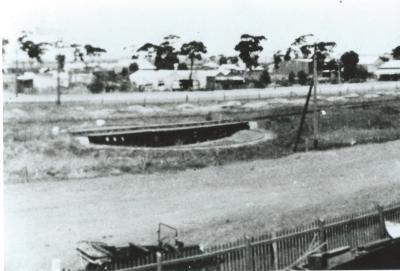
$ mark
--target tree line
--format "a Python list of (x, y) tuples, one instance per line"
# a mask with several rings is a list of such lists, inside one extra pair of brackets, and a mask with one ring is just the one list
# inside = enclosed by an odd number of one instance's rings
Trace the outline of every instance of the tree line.
[[(332, 70), (342, 74), (344, 80), (348, 81), (354, 78), (365, 78), (369, 74), (358, 65), (359, 57), (357, 53), (352, 50), (344, 53), (339, 59), (331, 59), (328, 63), (326, 61), (336, 44), (334, 41), (325, 41), (313, 42), (308, 40), (314, 36), (311, 33), (297, 37), (283, 52), (280, 50), (273, 54), (273, 64), (276, 71), (278, 71), (281, 63), (300, 58), (312, 58), (316, 57), (317, 69), (319, 73), (324, 69)], [(174, 42), (181, 38), (176, 35), (167, 35), (160, 44), (150, 43), (145, 43), (130, 57), (137, 60), (139, 52), (146, 52), (149, 56), (153, 55), (155, 68), (159, 70), (164, 69), (171, 70), (176, 68), (180, 70), (190, 70), (188, 81), (189, 87), (191, 86), (193, 69), (196, 61), (202, 60), (203, 55), (207, 53), (207, 46), (201, 41), (192, 41), (183, 43), (179, 49), (174, 46)], [(238, 56), (228, 56), (220, 55), (218, 62), (220, 65), (229, 63), (236, 64), (241, 60), (249, 71), (259, 66), (258, 60), (260, 54), (264, 49), (260, 42), (268, 40), (264, 35), (258, 35), (242, 34), (239, 41), (234, 47)], [(42, 57), (48, 47), (61, 48), (57, 42), (34, 42), (29, 37), (30, 32), (24, 31), (18, 40), (21, 50), (26, 53), (28, 57), (42, 63)], [(108, 51), (103, 48), (89, 44), (84, 45), (74, 43), (61, 47), (73, 49), (73, 61), (78, 61), (85, 62), (86, 58), (97, 57)], [(56, 60), (60, 70), (63, 71), (66, 58), (64, 54), (56, 54)], [(139, 69), (136, 63), (132, 63), (129, 67), (121, 72), (123, 77)], [(392, 55), (394, 59), (400, 59), (400, 45), (392, 50)], [(296, 75), (300, 83), (303, 83), (307, 76), (304, 72), (300, 72)], [(5, 46), (10, 42), (6, 39), (2, 40), (2, 48), (3, 56), (5, 53)], [(189, 68), (185, 62), (179, 62), (179, 56), (185, 56), (189, 63)], [(288, 78), (289, 82), (294, 80), (295, 75), (291, 73)], [(264, 74), (264, 81), (268, 82), (268, 75)], [(389, 60), (382, 57), (383, 62)], [(313, 64), (311, 61), (311, 70)]]

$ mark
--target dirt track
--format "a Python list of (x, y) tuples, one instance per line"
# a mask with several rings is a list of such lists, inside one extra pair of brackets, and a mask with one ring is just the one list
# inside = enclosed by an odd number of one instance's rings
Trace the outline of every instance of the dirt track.
[(62, 258), (63, 265), (74, 266), (78, 264), (74, 248), (77, 241), (84, 239), (95, 239), (117, 244), (129, 242), (154, 242), (156, 237), (156, 226), (160, 221), (174, 225), (181, 229), (183, 240), (202, 242), (207, 245), (236, 239), (245, 233), (254, 234), (279, 227), (309, 222), (319, 216), (333, 216), (372, 206), (373, 200), (383, 204), (400, 200), (400, 140), (388, 143), (367, 145), (331, 151), (296, 154), (280, 159), (236, 163), (225, 166), (180, 172), (83, 180), (9, 185), (5, 186), (5, 270), (49, 270), (52, 258)]

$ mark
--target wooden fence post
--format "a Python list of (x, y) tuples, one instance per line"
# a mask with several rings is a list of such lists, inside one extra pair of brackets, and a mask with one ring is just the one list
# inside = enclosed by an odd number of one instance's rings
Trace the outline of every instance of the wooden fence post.
[(162, 267), (161, 263), (162, 259), (162, 254), (159, 252), (156, 253), (157, 267), (157, 271), (162, 271)]
[(378, 212), (379, 220), (379, 235), (382, 239), (386, 237), (386, 233), (385, 224), (384, 218), (383, 207), (376, 203), (376, 208)]
[[(278, 253), (278, 249), (277, 242), (275, 241), (273, 242), (272, 243), (273, 256), (274, 261), (273, 266), (274, 264), (274, 270), (279, 270), (278, 257), (279, 257)], [(276, 232), (273, 232), (272, 235), (272, 239), (275, 239), (277, 237)]]
[(355, 248), (357, 246), (355, 245), (354, 244), (353, 231), (354, 215), (351, 215), (351, 216), (348, 223), (345, 226), (346, 237), (347, 239), (348, 244), (351, 248)]
[(246, 271), (250, 271), (254, 270), (253, 261), (253, 256), (251, 244), (251, 239), (250, 237), (246, 235), (245, 238), (246, 247), (245, 250), (245, 261)]
[[(325, 224), (324, 220), (319, 218), (317, 221), (317, 222), (319, 229), (319, 240), (320, 244), (326, 243), (326, 239)], [(327, 244), (324, 244), (321, 248), (321, 253), (323, 253), (327, 251)]]

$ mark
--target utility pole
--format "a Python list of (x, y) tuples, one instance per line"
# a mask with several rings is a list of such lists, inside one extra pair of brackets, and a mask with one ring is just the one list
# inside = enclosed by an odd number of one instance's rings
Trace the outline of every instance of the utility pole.
[(15, 55), (15, 92), (17, 98), (18, 96), (18, 43), (16, 44)]
[(58, 60), (57, 67), (57, 96), (56, 105), (61, 105), (61, 98), (60, 81), (60, 76), (61, 64)]
[(61, 93), (60, 78), (60, 74), (64, 67), (65, 60), (65, 56), (61, 54), (60, 48), (64, 48), (63, 41), (60, 39), (59, 39), (55, 42), (55, 46), (57, 50), (57, 54), (56, 58), (57, 64), (57, 96), (56, 105), (61, 105)]
[(313, 98), (313, 143), (314, 149), (318, 149), (318, 115), (317, 94), (318, 81), (317, 66), (317, 43), (314, 44), (313, 66), (313, 83), (314, 87)]

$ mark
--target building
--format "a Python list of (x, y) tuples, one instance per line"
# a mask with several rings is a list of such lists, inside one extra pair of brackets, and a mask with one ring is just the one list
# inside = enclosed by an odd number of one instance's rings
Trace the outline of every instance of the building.
[(34, 74), (30, 72), (25, 72), (23, 75), (17, 76), (16, 83), (16, 89), (17, 93), (33, 93), (34, 91), (34, 83), (33, 85), (34, 78)]
[[(139, 90), (148, 91), (153, 91), (176, 90), (181, 89), (182, 81), (189, 80), (190, 70), (144, 70), (140, 69), (129, 76), (130, 80)], [(192, 75), (193, 85), (193, 89), (215, 89), (214, 82), (215, 84), (217, 75), (219, 75), (218, 79), (222, 79), (219, 81), (225, 81), (230, 80), (242, 82), (244, 79), (242, 74), (244, 69), (234, 64), (225, 64), (216, 69), (194, 69)]]
[[(181, 89), (181, 80), (188, 80), (190, 74), (190, 70), (138, 70), (129, 76), (130, 80), (139, 90), (148, 91), (155, 91), (174, 90)], [(193, 89), (205, 89), (207, 85), (207, 77), (215, 77), (219, 70), (193, 70), (192, 78), (193, 82)]]
[(368, 73), (374, 73), (378, 68), (378, 67), (384, 63), (379, 57), (375, 56), (364, 55), (360, 55), (358, 65), (365, 69)]
[(292, 72), (297, 75), (298, 72), (303, 71), (308, 74), (313, 70), (311, 70), (312, 64), (312, 59), (302, 59), (298, 58), (300, 59), (293, 59), (289, 61), (283, 61), (279, 64), (279, 68), (276, 72), (276, 73), (284, 75), (288, 75)]
[(390, 61), (383, 63), (374, 73), (380, 81), (381, 80), (400, 80), (400, 60), (390, 60)]
[(55, 70), (45, 73), (38, 73), (26, 72), (22, 75), (17, 76), (17, 89), (18, 93), (28, 93), (52, 91), (57, 88), (57, 78), (59, 75), (60, 81), (60, 86), (68, 89), (69, 83), (69, 77), (67, 73), (63, 72), (58, 75)]

